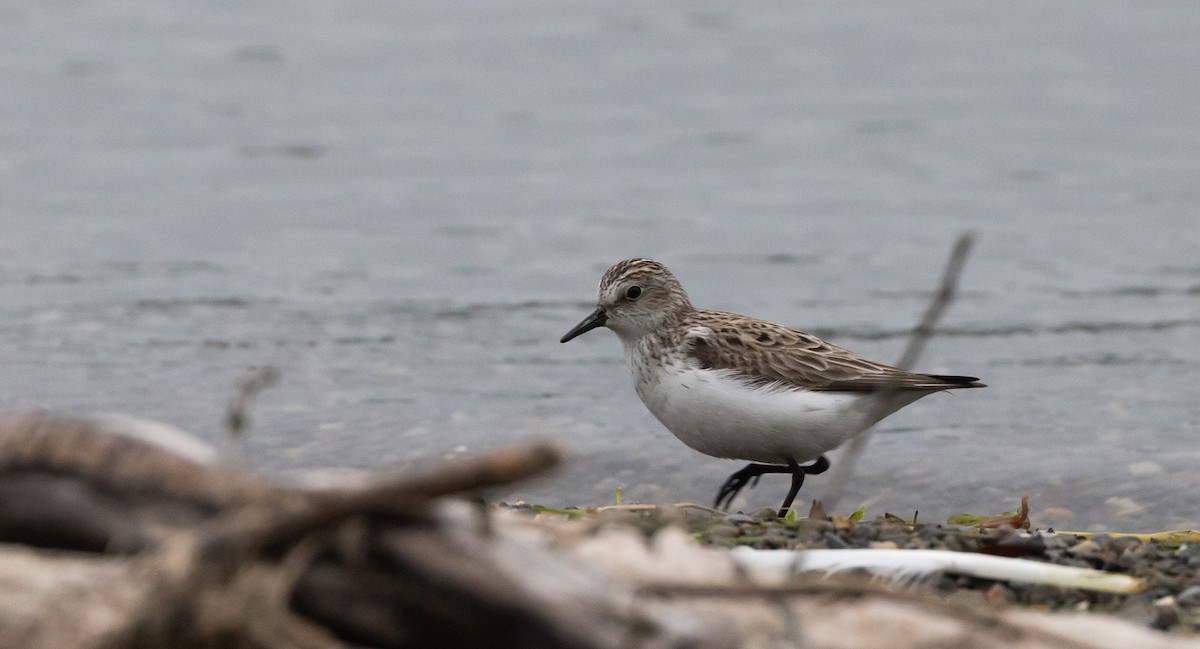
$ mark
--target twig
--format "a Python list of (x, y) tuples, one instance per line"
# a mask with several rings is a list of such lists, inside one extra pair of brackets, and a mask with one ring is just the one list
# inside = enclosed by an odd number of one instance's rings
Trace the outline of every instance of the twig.
[(252, 400), (262, 391), (274, 385), (279, 381), (281, 374), (277, 368), (270, 366), (265, 366), (252, 371), (238, 382), (236, 392), (227, 409), (225, 423), (231, 451), (230, 455), (235, 458), (239, 457), (241, 452), (241, 445), (245, 438), (250, 422), (249, 408)]
[[(416, 475), (392, 477), (366, 487), (318, 491), (282, 490), (244, 505), (193, 532), (175, 534), (159, 547), (156, 564), (156, 594), (139, 613), (133, 626), (143, 640), (137, 647), (182, 646), (180, 642), (166, 642), (181, 633), (209, 633), (211, 625), (234, 625), (258, 639), (276, 637), (279, 642), (259, 642), (255, 646), (333, 647), (341, 644), (320, 644), (301, 619), (271, 617), (246, 624), (245, 617), (263, 617), (257, 606), (271, 613), (279, 610), (278, 597), (324, 586), (313, 578), (328, 574), (347, 584), (354, 596), (341, 597), (332, 607), (341, 617), (353, 619), (356, 602), (372, 602), (379, 593), (367, 586), (401, 589), (435, 600), (441, 595), (436, 582), (424, 582), (412, 571), (363, 583), (354, 581), (364, 573), (313, 560), (340, 534), (360, 537), (349, 542), (351, 552), (338, 548), (351, 564), (357, 563), (353, 552), (367, 553), (375, 547), (366, 522), (356, 526), (350, 519), (361, 516), (434, 542), (443, 538), (430, 513), (429, 501), (441, 495), (474, 493), (488, 487), (509, 483), (547, 470), (562, 460), (557, 446), (542, 443), (451, 463)], [(255, 555), (266, 550), (283, 553), (282, 567), (272, 572), (274, 581), (259, 583), (254, 577), (262, 566)], [(230, 609), (227, 601), (240, 602), (245, 586), (263, 586), (250, 594), (244, 616)], [(213, 620), (197, 622), (194, 613), (200, 601), (214, 602)], [(464, 571), (470, 571), (470, 559), (450, 552), (441, 558)], [(457, 592), (468, 600), (472, 595), (469, 583)], [(581, 646), (578, 642), (544, 646)], [(370, 646), (399, 646), (400, 641)], [(497, 600), (484, 594), (484, 605)], [(399, 605), (389, 600), (387, 611)], [(328, 628), (328, 618), (317, 621)], [(465, 600), (450, 598), (456, 605)]]
[(208, 560), (231, 559), (273, 544), (296, 538), (335, 521), (366, 513), (387, 513), (425, 518), (425, 501), (446, 495), (478, 492), (486, 488), (515, 482), (547, 471), (562, 462), (562, 451), (551, 443), (537, 443), (524, 447), (505, 450), (481, 457), (462, 460), (421, 474), (398, 476), (365, 488), (297, 494), (287, 501), (247, 507), (219, 522), (202, 537), (199, 554)]
[(968, 231), (959, 235), (943, 273), (940, 284), (929, 307), (914, 331), (909, 343), (896, 366), (906, 369), (915, 363), (923, 351), (925, 345), (934, 333), (934, 328), (948, 306), (954, 300), (958, 280), (970, 250), (974, 243), (974, 235)]
[(660, 504), (646, 503), (632, 503), (616, 505), (606, 505), (588, 509), (587, 511), (598, 513), (608, 511), (644, 511), (659, 510), (669, 506), (680, 510), (691, 509), (717, 515), (724, 517), (728, 514), (727, 512), (707, 506), (689, 502), (679, 502), (675, 503)]
[[(918, 360), (937, 323), (954, 297), (956, 286), (967, 256), (974, 242), (974, 236), (969, 232), (963, 232), (959, 237), (951, 253), (933, 300), (919, 323), (913, 330), (907, 345), (896, 366), (907, 370)], [(868, 429), (852, 439), (839, 458), (822, 498), (828, 510), (833, 510), (853, 475), (854, 467), (865, 449), (872, 430)], [(877, 420), (886, 414), (888, 397), (899, 388), (893, 387), (881, 391), (875, 403), (870, 419)]]

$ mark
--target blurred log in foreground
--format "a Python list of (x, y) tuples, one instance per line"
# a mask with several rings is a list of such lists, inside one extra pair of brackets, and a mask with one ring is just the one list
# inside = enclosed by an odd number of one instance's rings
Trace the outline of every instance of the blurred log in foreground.
[(1089, 617), (1087, 624), (1062, 616), (958, 607), (908, 589), (904, 591), (842, 578), (763, 587), (741, 577), (725, 551), (700, 548), (677, 526), (652, 535), (617, 524), (533, 519), (442, 498), (469, 495), (544, 472), (561, 461), (555, 446), (533, 445), (442, 466), (428, 472), (383, 478), (365, 487), (308, 491), (280, 486), (225, 467), (200, 464), (145, 442), (106, 432), (85, 423), (32, 414), (0, 421), (0, 647), (191, 647), (300, 648), (365, 647), (864, 647), (1143, 647), (1151, 649), (1186, 646), (1181, 641), (1111, 619)]

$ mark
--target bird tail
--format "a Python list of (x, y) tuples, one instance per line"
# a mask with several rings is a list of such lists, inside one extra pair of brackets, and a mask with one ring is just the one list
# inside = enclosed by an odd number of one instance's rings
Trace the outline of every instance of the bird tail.
[(977, 377), (950, 375), (928, 375), (930, 378), (946, 384), (946, 389), (969, 388), (978, 388), (987, 387), (986, 384), (981, 383)]

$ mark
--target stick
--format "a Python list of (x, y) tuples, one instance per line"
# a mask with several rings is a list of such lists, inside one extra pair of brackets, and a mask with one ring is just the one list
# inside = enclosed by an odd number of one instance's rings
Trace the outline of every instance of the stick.
[[(963, 232), (959, 237), (951, 253), (933, 300), (919, 323), (913, 330), (903, 354), (896, 365), (904, 370), (915, 364), (949, 303), (953, 300), (958, 279), (974, 241), (973, 233)], [(822, 499), (827, 509), (833, 511), (851, 477), (855, 466), (866, 446), (872, 431), (868, 429), (852, 439), (835, 467)], [(872, 419), (882, 416), (889, 391), (896, 389), (890, 388), (883, 391), (876, 403)]]
[(238, 383), (236, 392), (227, 409), (225, 420), (225, 425), (230, 447), (230, 452), (234, 459), (240, 459), (241, 445), (246, 436), (250, 421), (249, 409), (252, 401), (260, 392), (274, 385), (279, 381), (281, 374), (277, 368), (266, 366), (252, 371), (242, 378)]
[(286, 502), (265, 503), (261, 506), (250, 506), (222, 520), (201, 536), (200, 555), (206, 559), (231, 558), (283, 541), (296, 538), (333, 522), (362, 514), (386, 512), (420, 518), (427, 517), (424, 506), (430, 499), (453, 494), (473, 493), (485, 488), (515, 482), (549, 470), (561, 462), (563, 454), (556, 445), (542, 442), (445, 465), (422, 474), (398, 476), (364, 488), (326, 491), (300, 495)]

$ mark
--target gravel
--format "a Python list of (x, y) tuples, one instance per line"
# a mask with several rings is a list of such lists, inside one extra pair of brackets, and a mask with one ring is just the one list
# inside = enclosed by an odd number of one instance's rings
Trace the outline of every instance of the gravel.
[[(926, 586), (952, 600), (999, 607), (1014, 606), (1048, 610), (1105, 612), (1158, 629), (1186, 633), (1200, 632), (1200, 539), (1183, 541), (1108, 534), (1090, 535), (1033, 530), (1017, 530), (1007, 526), (992, 529), (944, 524), (910, 523), (893, 516), (854, 522), (841, 518), (830, 521), (805, 518), (791, 521), (778, 518), (774, 510), (765, 509), (746, 514), (724, 514), (702, 507), (623, 509), (619, 506), (597, 508), (600, 519), (641, 526), (648, 534), (663, 526), (685, 524), (701, 544), (729, 548), (744, 546), (765, 549), (822, 549), (877, 548), (937, 549), (990, 554), (1128, 574), (1143, 580), (1147, 587), (1139, 593), (1118, 594), (989, 580), (955, 575), (938, 575), (925, 581)], [(512, 508), (534, 512), (546, 510), (521, 504)], [(604, 514), (621, 510), (620, 519)]]

